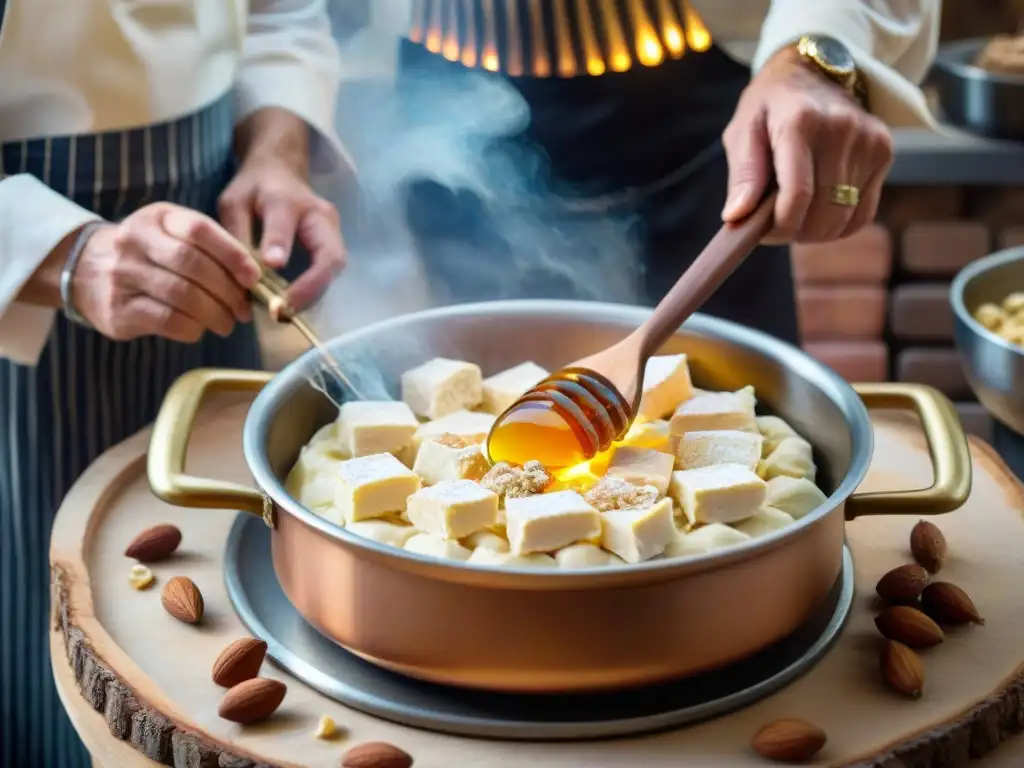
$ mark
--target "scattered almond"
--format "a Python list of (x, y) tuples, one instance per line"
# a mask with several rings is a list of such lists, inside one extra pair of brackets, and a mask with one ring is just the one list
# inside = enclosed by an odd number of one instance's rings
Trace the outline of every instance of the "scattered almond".
[(883, 679), (894, 690), (904, 695), (914, 698), (920, 697), (924, 683), (924, 668), (919, 656), (907, 646), (897, 641), (887, 640), (883, 649), (880, 660), (880, 668)]
[(369, 742), (352, 747), (345, 753), (341, 764), (342, 768), (410, 768), (413, 764), (413, 759), (409, 754), (390, 744), (382, 742)]
[(175, 526), (168, 524), (162, 524), (147, 529), (137, 535), (125, 550), (125, 556), (143, 562), (154, 562), (165, 559), (175, 552), (182, 539), (181, 531)]
[(153, 584), (155, 578), (151, 570), (145, 566), (140, 564), (136, 564), (132, 566), (129, 577), (129, 582), (134, 589), (139, 590), (145, 590)]
[(285, 684), (277, 680), (261, 678), (254, 678), (240, 683), (229, 690), (222, 700), (217, 715), (226, 720), (244, 725), (255, 723), (266, 719), (281, 705), (287, 690)]
[(215, 660), (212, 671), (213, 682), (221, 686), (229, 688), (247, 680), (257, 677), (267, 651), (267, 643), (256, 638), (246, 637), (234, 641), (224, 648)]
[(335, 738), (338, 734), (338, 730), (335, 721), (330, 716), (324, 715), (319, 719), (317, 728), (314, 734), (317, 739), (329, 740)]
[(751, 743), (754, 750), (761, 756), (778, 762), (799, 763), (809, 760), (823, 748), (827, 740), (825, 732), (820, 728), (803, 720), (792, 718), (786, 718), (770, 723), (762, 727), (754, 736)]
[(204, 604), (202, 596), (196, 585), (188, 577), (176, 576), (169, 580), (162, 590), (162, 603), (167, 612), (179, 620), (188, 624), (196, 624), (202, 619), (204, 612)]
[(920, 565), (912, 562), (893, 569), (884, 575), (879, 581), (876, 587), (877, 595), (887, 602), (896, 604), (912, 602), (918, 598), (928, 582), (929, 576), (928, 571)]
[(944, 638), (943, 630), (927, 615), (917, 608), (897, 605), (887, 607), (875, 620), (876, 626), (884, 637), (902, 643), (911, 648), (922, 648), (934, 646), (942, 642)]
[(941, 569), (948, 551), (948, 546), (945, 537), (936, 525), (921, 519), (913, 528), (910, 535), (910, 547), (915, 560), (932, 574), (936, 573)]
[(935, 582), (927, 586), (922, 594), (922, 607), (926, 613), (938, 622), (954, 626), (972, 623), (984, 626), (985, 621), (980, 615), (973, 602), (966, 592), (957, 586), (948, 582)]

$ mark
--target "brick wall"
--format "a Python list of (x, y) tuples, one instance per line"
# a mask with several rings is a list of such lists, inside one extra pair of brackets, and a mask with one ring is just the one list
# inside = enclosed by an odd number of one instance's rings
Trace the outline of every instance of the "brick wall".
[(831, 244), (796, 246), (793, 251), (801, 329), (805, 349), (852, 381), (903, 381), (927, 383), (940, 389), (960, 405), (966, 426), (973, 432), (988, 437), (992, 428), (986, 414), (974, 400), (959, 363), (952, 343), (953, 323), (948, 301), (949, 281), (964, 265), (999, 248), (1024, 244), (1024, 188), (889, 187), (885, 190), (877, 222), (852, 237)]

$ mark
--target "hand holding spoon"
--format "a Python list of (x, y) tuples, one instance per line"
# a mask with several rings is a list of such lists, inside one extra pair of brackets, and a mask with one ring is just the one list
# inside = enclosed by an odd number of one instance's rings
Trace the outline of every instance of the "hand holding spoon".
[(645, 364), (679, 328), (687, 317), (699, 309), (752, 251), (771, 228), (776, 193), (773, 187), (752, 214), (741, 222), (724, 225), (641, 326), (613, 346), (575, 362), (538, 383), (497, 418), (484, 445), (491, 464), (503, 461), (520, 465), (535, 459), (550, 469), (560, 469), (589, 460), (625, 435), (636, 416), (642, 392)]

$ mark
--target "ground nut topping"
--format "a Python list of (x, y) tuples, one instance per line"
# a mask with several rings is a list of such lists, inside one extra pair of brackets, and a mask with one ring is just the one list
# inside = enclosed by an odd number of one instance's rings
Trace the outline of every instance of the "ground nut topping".
[(611, 475), (604, 475), (584, 496), (585, 500), (598, 511), (605, 512), (618, 509), (624, 509), (644, 507), (653, 505), (658, 499), (658, 490), (652, 486), (636, 486), (618, 477)]
[(529, 461), (522, 468), (503, 462), (496, 464), (481, 478), (480, 483), (503, 499), (508, 498), (520, 498), (540, 493), (550, 484), (552, 477), (538, 461)]
[(447, 447), (455, 449), (466, 448), (477, 444), (466, 437), (451, 433), (444, 433), (433, 439), (438, 443)]

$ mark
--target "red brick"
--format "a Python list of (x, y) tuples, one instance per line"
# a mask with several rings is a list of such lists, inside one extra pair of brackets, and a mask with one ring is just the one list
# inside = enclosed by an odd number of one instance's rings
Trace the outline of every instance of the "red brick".
[(878, 341), (817, 341), (803, 344), (804, 350), (813, 357), (832, 368), (847, 380), (853, 382), (867, 382), (886, 381), (888, 377), (888, 350), (884, 342)]
[(961, 221), (957, 222), (920, 222), (909, 226), (903, 234), (901, 253), (901, 265), (911, 274), (948, 277), (953, 275), (969, 263), (987, 254), (990, 249), (990, 233), (985, 225), (974, 222)]
[(981, 222), (998, 229), (1015, 226), (1024, 225), (1024, 188), (1002, 186), (986, 188), (972, 188), (967, 192), (965, 214), (967, 218)]
[(962, 217), (964, 201), (962, 189), (957, 187), (921, 186), (886, 186), (883, 191), (877, 220), (886, 225), (895, 236), (899, 236), (906, 227), (918, 221), (937, 221), (956, 220)]
[(963, 402), (955, 404), (965, 431), (969, 434), (974, 435), (988, 442), (993, 440), (994, 421), (992, 416), (981, 404), (974, 402)]
[(950, 341), (953, 337), (954, 324), (952, 311), (949, 302), (949, 284), (903, 284), (894, 288), (891, 294), (889, 324), (892, 333), (901, 341)]
[(888, 230), (880, 224), (871, 224), (849, 237), (829, 243), (797, 244), (792, 247), (793, 266), (795, 279), (800, 284), (855, 284), (882, 285), (888, 281), (892, 266), (892, 242)]
[(927, 384), (938, 389), (953, 399), (963, 399), (971, 397), (972, 393), (955, 349), (951, 348), (909, 348), (900, 351), (896, 356), (895, 370), (895, 378), (899, 381)]
[(1024, 225), (1020, 226), (1008, 227), (1001, 232), (999, 238), (999, 248), (1004, 249), (1024, 246)]
[(809, 341), (821, 339), (833, 340), (879, 339), (884, 331), (887, 292), (884, 288), (876, 286), (799, 286), (797, 294), (798, 312), (802, 340)]

